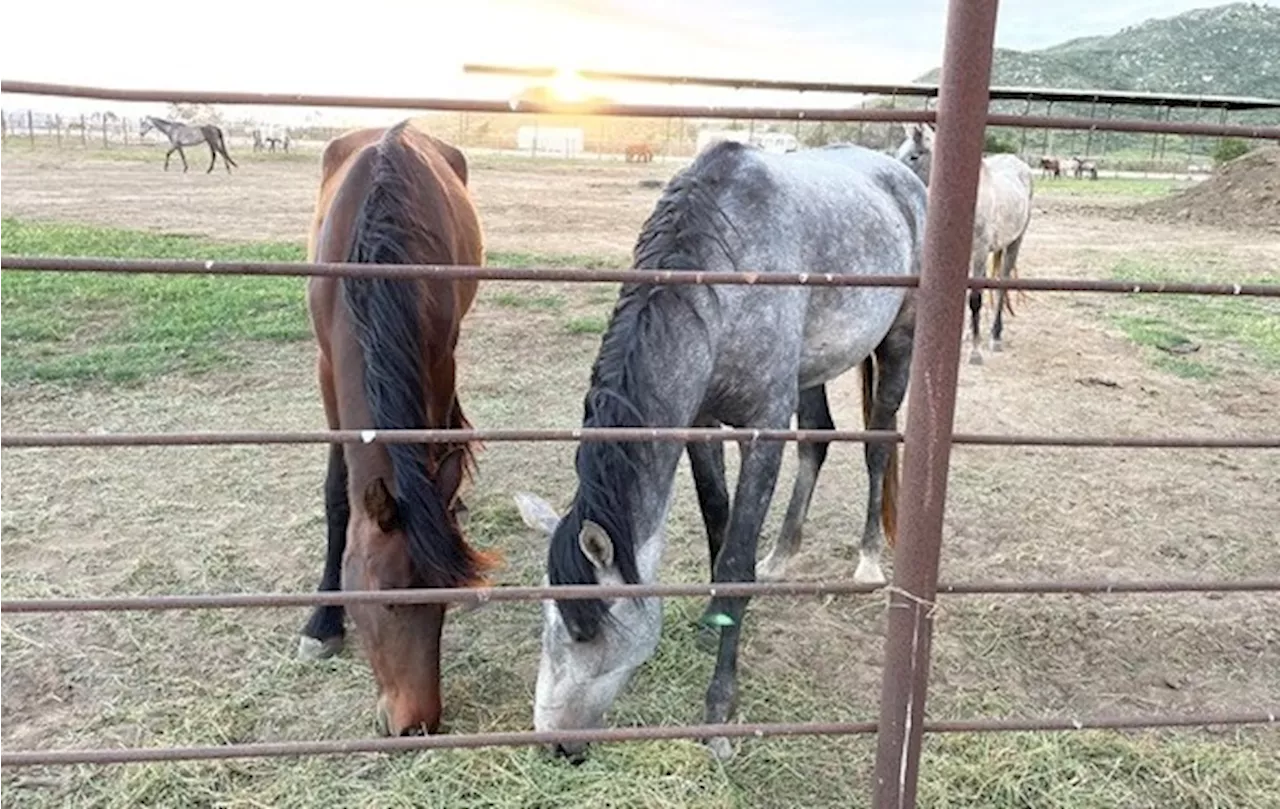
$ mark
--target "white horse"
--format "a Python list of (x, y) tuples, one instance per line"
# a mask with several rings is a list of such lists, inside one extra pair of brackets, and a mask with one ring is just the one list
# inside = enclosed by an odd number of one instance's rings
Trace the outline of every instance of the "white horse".
[[(994, 255), (993, 265), (1002, 279), (1016, 278), (1018, 254), (1030, 220), (1033, 180), (1031, 167), (1019, 158), (1009, 154), (997, 154), (984, 157), (981, 165), (974, 220), (974, 236), (971, 259), (972, 276), (976, 278), (986, 277), (988, 257)], [(933, 130), (928, 125), (916, 124), (907, 128), (907, 137), (898, 149), (897, 158), (911, 167), (928, 186), (932, 154)], [(991, 351), (1001, 351), (1004, 310), (1013, 311), (1006, 290), (995, 290), (995, 312), (991, 332)], [(982, 364), (979, 343), (982, 290), (972, 289), (969, 298), (973, 347), (970, 359), (971, 364)]]

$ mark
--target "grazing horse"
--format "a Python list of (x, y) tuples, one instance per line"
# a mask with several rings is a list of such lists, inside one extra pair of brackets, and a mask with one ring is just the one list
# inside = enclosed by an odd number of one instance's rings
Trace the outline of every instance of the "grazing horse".
[[(981, 164), (974, 220), (974, 234), (971, 256), (973, 278), (986, 278), (988, 257), (994, 254), (993, 272), (1005, 279), (1016, 277), (1018, 255), (1030, 221), (1033, 184), (1031, 167), (1017, 157), (1006, 153), (983, 157)], [(898, 158), (909, 166), (928, 185), (931, 164), (933, 135), (928, 125), (916, 124), (908, 128), (908, 135), (897, 151)], [(971, 364), (982, 364), (979, 347), (982, 299), (982, 289), (971, 289), (969, 295), (972, 343)], [(996, 353), (1002, 349), (1003, 313), (1013, 311), (1006, 289), (995, 290), (995, 309), (991, 335), (991, 350)]]
[(229, 157), (222, 130), (215, 125), (204, 125), (194, 126), (152, 116), (144, 117), (140, 125), (139, 136), (145, 136), (153, 127), (167, 137), (171, 145), (165, 156), (164, 170), (168, 170), (171, 156), (176, 150), (183, 163), (185, 173), (189, 168), (183, 147), (207, 143), (211, 153), (211, 163), (206, 173), (211, 173), (216, 163), (217, 156), (221, 155), (228, 174), (233, 166), (239, 166)]
[(1088, 174), (1091, 180), (1097, 180), (1097, 167), (1095, 162), (1090, 160), (1073, 157), (1073, 175), (1075, 179), (1082, 179), (1084, 175)]
[[(855, 366), (877, 365), (868, 427), (892, 430), (907, 384), (912, 338), (903, 314), (907, 291), (899, 287), (660, 286), (634, 283), (623, 287), (602, 341), (584, 403), (583, 427), (678, 427), (727, 425), (784, 429), (797, 411), (801, 425), (828, 422), (824, 385)], [(891, 158), (860, 147), (844, 146), (777, 154), (732, 141), (709, 146), (668, 184), (636, 241), (633, 266), (643, 269), (695, 268), (708, 272), (796, 272), (898, 276), (919, 273), (927, 192), (918, 178)], [(567, 513), (558, 521), (547, 504), (524, 510), (527, 521), (551, 530), (546, 579), (556, 585), (656, 581), (681, 448), (687, 449), (707, 532), (713, 582), (742, 582), (756, 579), (756, 550), (785, 447), (779, 442), (744, 442), (736, 494), (730, 502), (720, 444), (658, 442), (582, 443), (576, 457), (578, 487)], [(597, 727), (631, 674), (656, 651), (661, 625), (660, 598), (546, 601), (534, 716), (536, 730)], [(738, 647), (748, 598), (715, 596), (708, 605), (702, 623), (719, 631), (719, 653), (704, 707), (707, 723), (727, 722), (736, 704)], [(888, 512), (886, 476), (894, 448), (878, 442), (865, 447), (870, 478), (867, 521), (860, 548), (859, 581), (880, 581), (881, 517)], [(707, 740), (717, 757), (733, 754), (727, 738)], [(559, 745), (562, 755), (581, 756), (584, 745)]]
[[(476, 281), (315, 277), (309, 281), (308, 302), (319, 351), (317, 371), (329, 428), (373, 430), (468, 427), (455, 387), (455, 350), (461, 322), (477, 292)], [(320, 591), (470, 586), (480, 584), (494, 560), (470, 547), (462, 535), (455, 508), (457, 493), (472, 464), (472, 447), (465, 443), (427, 445), (364, 443), (331, 446), (324, 493), (329, 542)], [(376, 264), (482, 264), (484, 256), (479, 219), (466, 187), (467, 165), (461, 152), (404, 122), (392, 128), (355, 130), (330, 142), (324, 151), (321, 188), (309, 240), (308, 259)], [(351, 605), (350, 609), (378, 685), (378, 728), (391, 736), (437, 730), (441, 714), (439, 643), (445, 615), (444, 604), (388, 605)], [(332, 655), (341, 648), (344, 635), (342, 606), (319, 606), (302, 632), (298, 655), (309, 660)]]
[(1047, 178), (1051, 176), (1055, 178), (1061, 178), (1061, 161), (1057, 158), (1042, 156), (1039, 161), (1039, 167), (1042, 172), (1042, 178)]
[(624, 151), (624, 158), (626, 162), (651, 162), (653, 158), (653, 153), (651, 147), (646, 143), (633, 143), (625, 146)]

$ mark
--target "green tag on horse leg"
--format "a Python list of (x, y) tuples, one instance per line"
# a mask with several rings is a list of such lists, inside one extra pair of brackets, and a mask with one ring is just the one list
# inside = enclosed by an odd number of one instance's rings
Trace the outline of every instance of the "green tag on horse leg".
[(719, 627), (728, 627), (736, 625), (734, 619), (726, 613), (718, 612), (707, 615), (704, 619), (704, 622), (709, 625)]

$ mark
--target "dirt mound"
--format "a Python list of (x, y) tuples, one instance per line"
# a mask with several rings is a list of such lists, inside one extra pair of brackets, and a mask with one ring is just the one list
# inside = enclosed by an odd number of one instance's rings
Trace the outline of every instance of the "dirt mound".
[(1175, 195), (1144, 204), (1138, 208), (1140, 212), (1160, 220), (1244, 229), (1258, 229), (1280, 232), (1280, 147), (1264, 147), (1250, 152), (1221, 166), (1211, 177)]

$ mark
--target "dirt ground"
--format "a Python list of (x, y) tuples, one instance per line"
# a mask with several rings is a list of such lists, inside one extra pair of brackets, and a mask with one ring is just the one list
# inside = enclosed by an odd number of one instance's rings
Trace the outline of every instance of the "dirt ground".
[[(3, 576), (5, 596), (310, 589), (317, 579), (323, 551), (321, 487), (325, 451), (318, 447), (4, 451)], [(956, 448), (941, 571), (944, 579), (1240, 578), (1280, 572), (1280, 460), (1274, 452), (1007, 448)], [(359, 672), (335, 680), (291, 662), (301, 610), (221, 614), (35, 616), (4, 619), (3, 742), (6, 751), (34, 747), (216, 742), (364, 735), (371, 687)], [(930, 715), (1074, 715), (1225, 711), (1274, 707), (1280, 692), (1280, 599), (1255, 595), (953, 598), (942, 603)], [(1226, 370), (1214, 380), (1184, 379), (1159, 370), (1103, 316), (1126, 304), (1116, 297), (1037, 294), (1008, 322), (1006, 350), (961, 369), (957, 430), (966, 432), (1274, 435), (1280, 432), (1280, 378), (1223, 348), (1205, 347)], [(3, 215), (160, 230), (235, 240), (303, 240), (318, 177), (314, 164), (249, 160), (237, 174), (165, 173), (149, 162), (25, 159), (4, 155)], [(247, 369), (115, 389), (5, 388), (4, 431), (314, 429), (323, 426), (308, 344), (295, 344), (255, 357)], [(490, 284), (464, 331), (459, 368), (464, 400), (477, 426), (575, 427), (598, 337), (564, 329), (567, 313), (608, 312), (610, 288), (557, 288), (570, 310), (508, 309), (497, 298), (526, 286)], [(670, 167), (477, 159), (471, 174), (491, 250), (624, 257), (657, 194), (638, 181), (667, 178)], [(1195, 265), (1226, 280), (1280, 267), (1280, 237), (1123, 220), (1042, 194), (1023, 253), (1023, 277), (1104, 277), (1119, 260)], [(743, 720), (782, 719), (770, 705), (753, 703), (750, 683), (819, 671), (824, 688), (856, 718), (873, 717), (880, 684), (882, 607), (873, 600), (754, 602), (743, 659)], [(537, 651), (537, 608), (526, 605), (482, 611), (447, 628), (450, 724), (464, 730), (525, 728)], [(477, 542), (504, 552), (503, 583), (537, 583), (544, 546), (516, 519), (510, 495), (529, 486), (561, 506), (572, 493), (571, 444), (490, 444), (481, 454), (472, 528)], [(851, 577), (866, 488), (860, 447), (835, 446), (816, 493), (794, 578)], [(703, 579), (705, 554), (692, 488), (682, 467), (665, 580)], [(860, 426), (857, 377), (849, 374), (830, 391), (838, 426)], [(772, 541), (794, 477), (790, 452), (762, 546)], [(508, 660), (477, 664), (483, 649), (504, 649)], [(188, 710), (196, 696), (214, 705), (198, 716)], [(222, 704), (268, 706), (247, 713)]]

